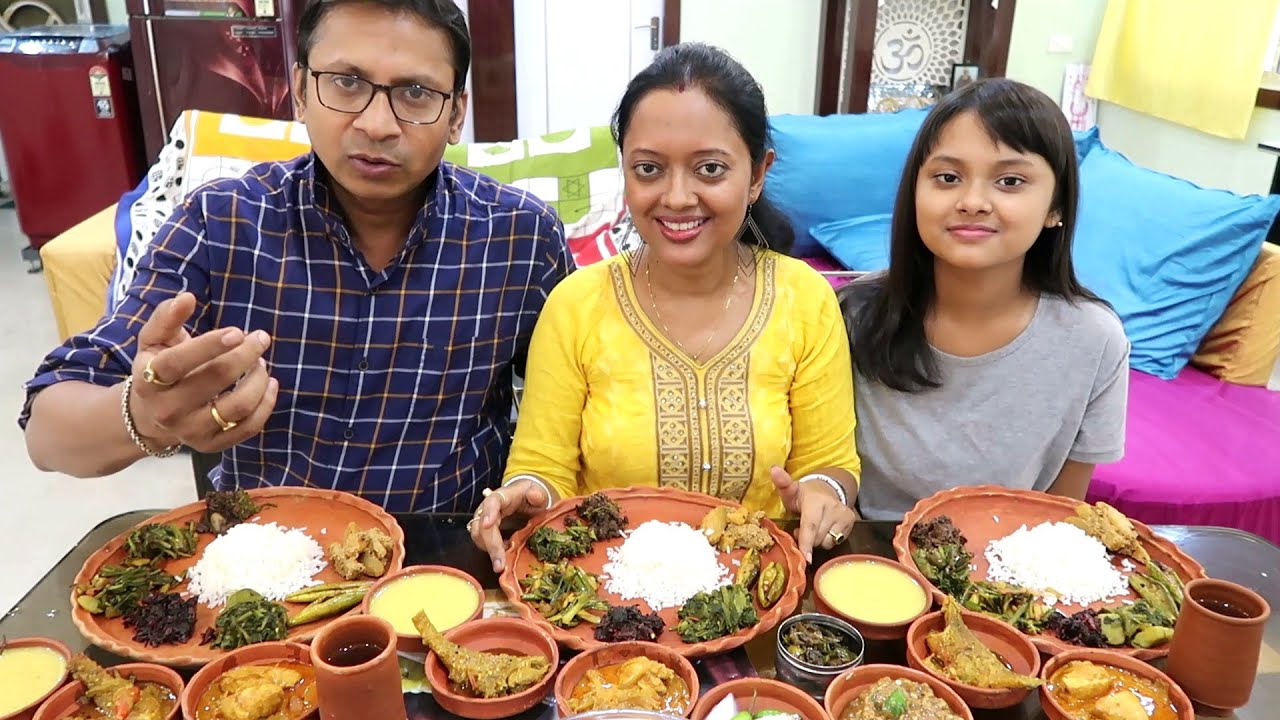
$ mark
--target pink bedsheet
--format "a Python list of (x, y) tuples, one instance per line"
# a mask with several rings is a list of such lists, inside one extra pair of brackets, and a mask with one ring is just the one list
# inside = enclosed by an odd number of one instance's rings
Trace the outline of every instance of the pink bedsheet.
[(1175, 380), (1167, 381), (1131, 370), (1125, 457), (1118, 463), (1097, 467), (1088, 496), (1089, 501), (1104, 500), (1136, 520), (1148, 523), (1226, 526), (1252, 532), (1280, 545), (1280, 392), (1229, 384), (1188, 366)]

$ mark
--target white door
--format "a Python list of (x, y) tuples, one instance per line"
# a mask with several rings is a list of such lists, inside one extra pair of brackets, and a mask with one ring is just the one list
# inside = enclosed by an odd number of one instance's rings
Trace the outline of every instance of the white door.
[(608, 123), (625, 87), (632, 77), (652, 61), (662, 36), (663, 0), (519, 0), (514, 10), (518, 133), (521, 138), (537, 137), (549, 132)]

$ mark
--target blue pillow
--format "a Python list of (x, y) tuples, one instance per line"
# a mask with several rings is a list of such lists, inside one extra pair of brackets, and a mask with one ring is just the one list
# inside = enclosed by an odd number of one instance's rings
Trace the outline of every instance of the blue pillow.
[(844, 219), (818, 225), (809, 231), (810, 237), (820, 245), (848, 270), (875, 271), (886, 269), (889, 265), (891, 212)]
[(849, 114), (825, 116), (803, 115), (783, 115), (770, 118), (777, 158), (769, 173), (766, 187), (768, 196), (795, 225), (797, 240), (794, 255), (805, 256), (817, 251), (818, 245), (810, 236), (810, 230), (821, 224), (845, 218), (891, 213), (905, 158), (919, 128), (928, 113), (927, 109), (910, 109), (892, 113)]
[(1190, 182), (1137, 166), (1099, 142), (1088, 152), (1081, 166), (1081, 199), (1073, 255), (1080, 281), (1116, 307), (1132, 345), (1131, 367), (1167, 380), (1176, 376), (1192, 356), (1205, 334), (1216, 323), (1257, 259), (1264, 239), (1280, 208), (1280, 196), (1241, 196), (1227, 191), (1202, 188)]

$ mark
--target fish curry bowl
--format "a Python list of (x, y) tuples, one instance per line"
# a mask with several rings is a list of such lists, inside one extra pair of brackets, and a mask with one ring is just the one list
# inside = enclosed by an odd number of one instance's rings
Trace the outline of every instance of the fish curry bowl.
[(946, 684), (972, 709), (1000, 709), (1019, 705), (1040, 683), (1041, 659), (1039, 651), (1029, 638), (1011, 625), (986, 615), (961, 610), (958, 604), (948, 598), (944, 602), (944, 610), (926, 614), (911, 624), (907, 637), (907, 660), (910, 667), (928, 674)]
[(494, 720), (520, 713), (542, 702), (554, 679), (559, 660), (558, 646), (551, 636), (531, 622), (516, 618), (494, 617), (466, 622), (441, 635), (425, 619), (425, 614), (420, 614), (415, 621), (430, 652), (426, 656), (425, 669), (435, 700), (447, 712), (472, 720)]

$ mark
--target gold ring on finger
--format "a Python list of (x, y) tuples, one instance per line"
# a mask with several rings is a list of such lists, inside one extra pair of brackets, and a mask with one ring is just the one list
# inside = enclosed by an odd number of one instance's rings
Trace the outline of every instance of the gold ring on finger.
[(152, 367), (152, 363), (153, 357), (147, 361), (142, 373), (142, 378), (144, 382), (162, 387), (167, 387), (172, 386), (175, 382), (168, 382), (161, 379)]
[(828, 534), (831, 538), (834, 544), (839, 545), (845, 540), (846, 536), (842, 533), (833, 529), (829, 530)]
[(229, 431), (237, 427), (238, 423), (235, 421), (228, 421), (223, 418), (216, 407), (216, 404), (211, 403), (210, 408), (212, 416), (223, 432)]
[(486, 498), (492, 495), (499, 495), (501, 507), (506, 507), (507, 503), (507, 496), (499, 489), (497, 490), (486, 488), (482, 492), (482, 496)]

